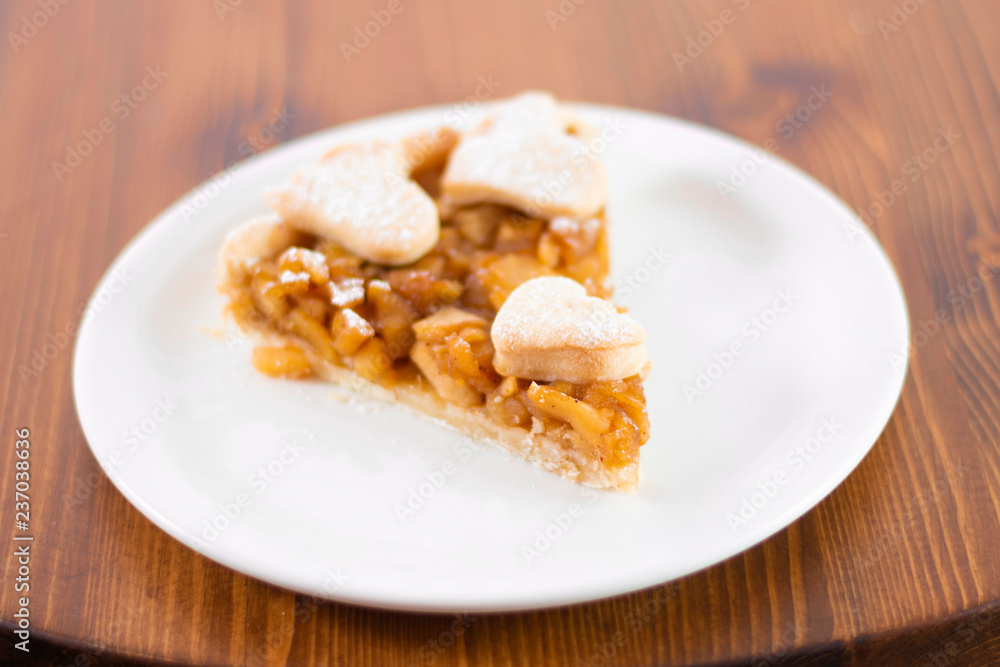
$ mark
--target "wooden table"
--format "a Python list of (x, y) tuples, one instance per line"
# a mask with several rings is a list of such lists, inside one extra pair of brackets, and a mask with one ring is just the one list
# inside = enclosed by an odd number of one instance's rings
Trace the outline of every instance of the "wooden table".
[[(338, 3), (167, 2), (24, 0), (0, 5), (3, 44), (0, 59), (0, 310), (3, 527), (14, 536), (15, 429), (30, 428), (33, 548), (30, 570), (31, 655), (58, 664), (129, 664), (133, 661), (265, 665), (659, 665), (737, 661), (764, 664), (993, 664), (1000, 649), (1000, 29), (996, 1), (900, 0), (804, 3), (792, 0), (642, 1), (552, 0)], [(903, 281), (914, 326), (912, 363), (899, 406), (880, 440), (854, 474), (811, 513), (765, 543), (716, 567), (660, 588), (567, 609), (465, 618), (387, 612), (308, 600), (222, 568), (168, 537), (134, 509), (101, 473), (84, 440), (72, 406), (70, 344), (81, 307), (113, 257), (159, 210), (234, 159), (331, 125), (398, 109), (462, 100), (485, 79), (499, 83), (498, 95), (530, 88), (551, 89), (564, 98), (629, 106), (689, 118), (761, 144), (795, 124), (779, 154), (818, 178), (853, 207), (864, 211)], [(5, 548), (0, 658), (13, 659), (16, 557)], [(830, 102), (812, 114), (802, 110), (814, 90), (832, 90)], [(385, 24), (357, 43), (374, 10)], [(265, 130), (284, 110), (290, 115), (276, 132)]]

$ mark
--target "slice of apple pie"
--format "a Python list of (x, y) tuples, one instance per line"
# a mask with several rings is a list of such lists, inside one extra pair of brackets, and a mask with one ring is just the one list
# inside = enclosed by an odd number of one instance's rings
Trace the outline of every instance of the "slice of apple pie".
[(221, 252), (222, 289), (237, 325), (261, 334), (252, 359), (259, 372), (281, 377), (317, 376), (408, 407), (585, 485), (632, 491), (637, 486), (639, 449), (650, 435), (642, 383), (647, 367), (643, 328), (609, 302), (608, 273), (604, 166), (585, 150), (585, 127), (549, 94), (529, 93), (492, 105), (481, 124), (463, 134), (444, 128), (398, 141), (343, 144), (266, 195), (273, 213), (232, 230)]

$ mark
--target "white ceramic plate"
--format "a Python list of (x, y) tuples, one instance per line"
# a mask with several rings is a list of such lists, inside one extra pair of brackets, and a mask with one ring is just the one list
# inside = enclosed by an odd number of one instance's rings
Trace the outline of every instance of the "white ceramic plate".
[[(774, 157), (719, 132), (670, 118), (608, 107), (578, 107), (607, 138), (594, 144), (609, 172), (613, 279), (622, 281), (618, 298), (646, 328), (653, 370), (646, 386), (653, 435), (642, 451), (640, 491), (634, 496), (585, 489), (386, 404), (345, 401), (345, 393), (320, 383), (269, 380), (250, 369), (251, 343), (230, 330), (220, 338), (222, 298), (215, 292), (215, 259), (225, 233), (265, 207), (261, 192), (343, 139), (396, 136), (456, 119), (459, 109), (436, 108), (396, 114), (319, 133), (277, 148), (198, 188), (160, 215), (119, 256), (95, 293), (77, 341), (74, 370), (75, 400), (84, 432), (97, 459), (126, 498), (169, 534), (239, 572), (297, 591), (372, 606), (425, 611), (497, 611), (560, 605), (625, 593), (686, 575), (735, 555), (789, 525), (832, 491), (867, 454), (893, 411), (906, 371), (908, 320), (900, 285), (880, 247), (848, 209), (815, 181)], [(723, 199), (718, 181), (741, 185)]]

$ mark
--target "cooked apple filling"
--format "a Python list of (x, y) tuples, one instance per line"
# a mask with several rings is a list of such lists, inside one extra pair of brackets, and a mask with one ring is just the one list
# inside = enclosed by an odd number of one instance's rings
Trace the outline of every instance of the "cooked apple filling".
[(252, 360), (258, 371), (272, 376), (303, 377), (314, 372), (313, 364), (325, 362), (350, 368), (357, 374), (384, 387), (428, 383), (444, 401), (468, 408), (480, 408), (497, 423), (548, 432), (563, 429), (574, 441), (610, 467), (635, 461), (639, 446), (649, 438), (649, 423), (639, 374), (622, 380), (575, 384), (559, 381), (539, 383), (528, 378), (503, 377), (494, 369), (490, 326), (502, 304), (516, 287), (538, 276), (566, 276), (582, 282), (591, 296), (610, 296), (601, 284), (608, 271), (604, 218), (596, 217), (580, 222), (568, 218), (532, 219), (506, 207), (484, 204), (460, 208), (442, 217), (439, 241), (431, 251), (409, 266), (394, 268), (365, 261), (332, 241), (302, 234), (297, 244), (249, 266), (240, 285), (230, 287), (230, 311), (240, 325), (294, 336), (302, 345), (258, 346)]

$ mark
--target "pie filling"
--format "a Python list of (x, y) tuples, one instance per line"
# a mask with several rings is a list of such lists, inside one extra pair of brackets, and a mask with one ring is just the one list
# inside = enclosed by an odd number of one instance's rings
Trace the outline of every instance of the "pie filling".
[[(347, 367), (362, 377), (389, 389), (408, 386), (436, 392), (444, 401), (474, 410), (502, 425), (549, 434), (566, 441), (582, 456), (612, 468), (634, 463), (650, 432), (640, 374), (620, 380), (584, 383), (537, 382), (527, 378), (503, 377), (494, 370), (490, 326), (504, 301), (517, 286), (538, 276), (567, 276), (581, 283), (591, 296), (610, 297), (603, 283), (608, 270), (604, 215), (585, 220), (529, 218), (516, 210), (492, 204), (480, 204), (442, 212), (439, 242), (430, 252), (406, 267), (392, 267), (365, 261), (333, 241), (302, 233), (287, 249), (249, 265), (240, 283), (228, 285), (229, 310), (240, 326), (290, 336), (296, 344), (257, 346), (253, 353), (253, 366), (265, 375), (302, 378), (316, 372), (315, 362)], [(421, 184), (433, 197), (436, 183), (425, 174)]]

